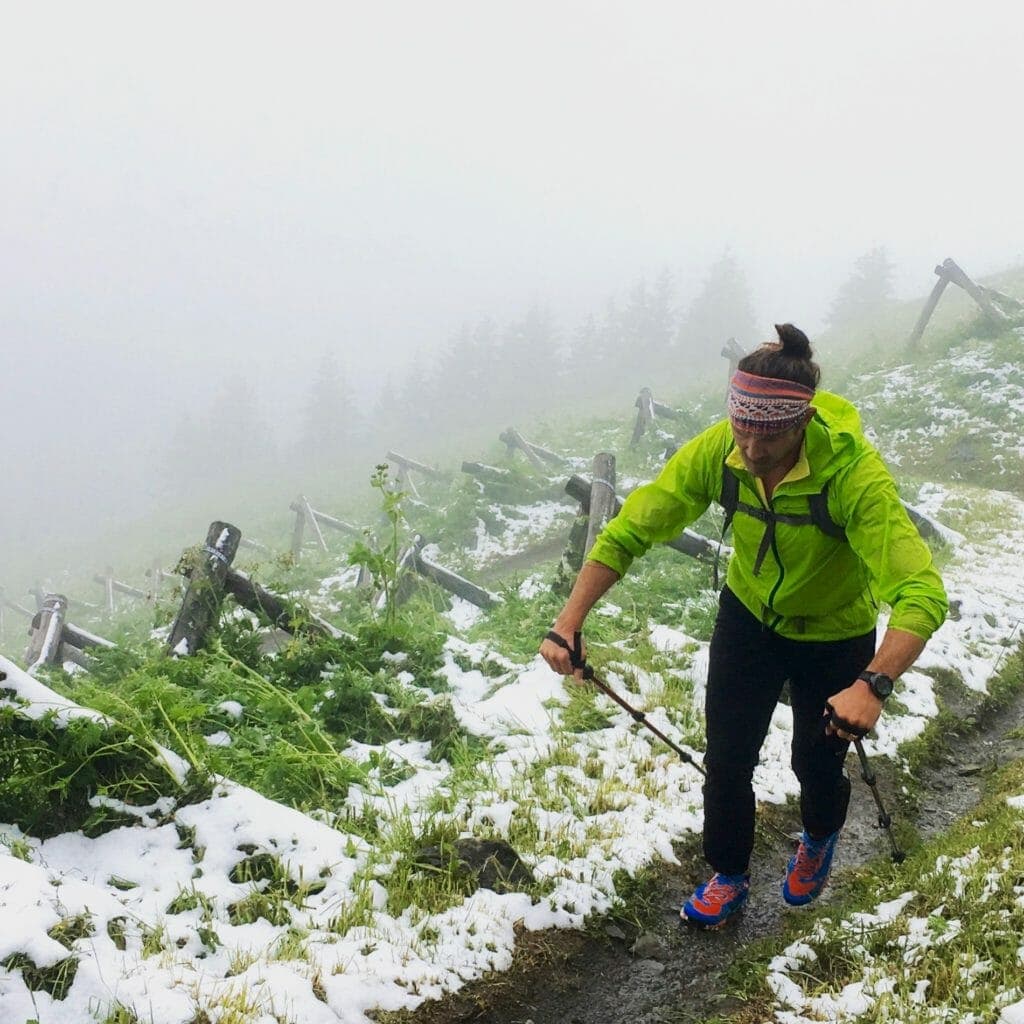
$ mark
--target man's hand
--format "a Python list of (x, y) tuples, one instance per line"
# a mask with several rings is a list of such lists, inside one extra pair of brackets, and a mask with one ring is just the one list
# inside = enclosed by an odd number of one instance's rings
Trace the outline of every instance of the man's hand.
[(828, 720), (826, 727), (826, 735), (834, 735), (843, 740), (851, 741), (869, 732), (875, 725), (881, 714), (882, 702), (871, 690), (869, 685), (863, 680), (857, 680), (850, 686), (832, 696), (829, 701), (824, 713)]
[[(573, 676), (577, 682), (583, 682), (583, 673), (582, 668), (574, 669), (571, 662), (570, 651), (545, 637), (538, 651), (550, 667), (556, 672), (565, 676)], [(575, 630), (567, 631), (556, 624), (552, 628), (552, 632), (556, 633), (564, 639), (570, 650), (573, 646)], [(581, 658), (586, 661), (586, 646), (581, 636)]]

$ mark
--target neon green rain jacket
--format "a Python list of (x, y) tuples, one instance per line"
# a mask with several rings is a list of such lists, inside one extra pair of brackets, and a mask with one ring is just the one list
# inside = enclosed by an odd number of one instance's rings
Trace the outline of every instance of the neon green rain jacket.
[[(856, 408), (838, 395), (819, 390), (812, 401), (816, 414), (806, 429), (803, 453), (807, 458), (776, 487), (769, 507), (776, 513), (807, 516), (809, 509), (808, 495), (820, 493), (828, 480), (827, 502), (830, 518), (845, 529), (847, 541), (829, 536), (816, 526), (776, 524), (775, 537), (758, 573), (754, 571), (756, 555), (767, 525), (738, 509), (733, 520), (733, 550), (726, 583), (745, 606), (771, 629), (786, 637), (808, 641), (845, 639), (866, 633), (875, 626), (880, 600), (891, 606), (889, 625), (926, 639), (943, 623), (949, 605), (929, 550), (903, 508), (893, 480), (880, 455), (864, 437)], [(687, 443), (667, 463), (657, 478), (628, 495), (620, 512), (604, 528), (588, 557), (624, 575), (633, 559), (643, 554), (655, 543), (669, 541), (701, 515), (721, 495), (723, 470), (738, 475), (740, 502), (765, 507), (763, 495), (739, 457), (728, 420), (722, 420)]]

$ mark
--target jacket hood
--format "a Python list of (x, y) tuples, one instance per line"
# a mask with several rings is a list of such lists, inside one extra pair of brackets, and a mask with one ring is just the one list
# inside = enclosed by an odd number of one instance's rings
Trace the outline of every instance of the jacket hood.
[(808, 425), (806, 433), (807, 457), (815, 477), (829, 477), (859, 455), (866, 443), (858, 411), (849, 401), (833, 393), (819, 390), (815, 394), (811, 404), (815, 410), (815, 416)]

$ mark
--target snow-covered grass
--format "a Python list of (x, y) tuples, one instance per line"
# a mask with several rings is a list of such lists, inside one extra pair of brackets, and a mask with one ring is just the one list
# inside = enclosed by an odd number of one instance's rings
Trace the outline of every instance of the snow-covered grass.
[(1020, 1024), (1024, 1019), (1024, 781), (1024, 770), (1018, 763), (992, 786), (993, 793), (942, 838), (926, 846), (863, 899), (870, 909), (848, 911), (841, 915), (822, 916), (767, 964), (766, 984), (774, 1000), (774, 1019), (781, 1024), (808, 1024), (819, 1021), (886, 1021), (920, 1024), (952, 1020), (977, 1024), (998, 1019), (1001, 1024)]
[[(354, 574), (335, 562), (325, 583), (296, 594), (319, 612), (342, 617), (357, 639), (324, 646), (300, 641), (269, 654), (261, 650), (262, 634), (246, 616), (228, 620), (212, 652), (175, 663), (139, 656), (109, 663), (100, 682), (54, 677), (58, 695), (5, 661), (11, 715), (39, 717), (58, 730), (77, 715), (76, 695), (120, 718), (154, 750), (176, 749), (179, 799), (120, 809), (137, 820), (91, 836), (77, 830), (50, 834), (4, 825), (6, 857), (0, 856), (0, 1020), (75, 1023), (133, 1020), (185, 1024), (204, 1019), (243, 1022), (365, 1022), (370, 1011), (409, 1008), (510, 965), (519, 929), (576, 928), (617, 904), (623, 878), (675, 857), (672, 846), (701, 829), (700, 777), (606, 698), (554, 676), (533, 652), (559, 599), (538, 572), (505, 591), (502, 604), (488, 615), (422, 600), (401, 614), (397, 633), (383, 636), (357, 595)], [(1024, 597), (1024, 501), (947, 479), (917, 493), (916, 503), (952, 530), (942, 572), (960, 611), (935, 636), (915, 669), (904, 676), (867, 752), (896, 758), (939, 712), (932, 676), (946, 672), (981, 694), (1012, 643)], [(700, 709), (713, 604), (708, 569), (665, 550), (641, 561), (590, 622), (591, 654), (603, 677), (670, 737), (700, 757)], [(565, 527), (572, 506), (534, 496), (520, 506), (486, 507), (490, 531), (480, 532), (462, 564), (487, 565)], [(509, 841), (533, 876), (530, 884), (480, 889), (452, 863), (426, 866), (421, 849), (470, 836)], [(782, 803), (797, 793), (789, 763), (790, 712), (779, 705), (754, 780), (759, 801)], [(892, 910), (893, 919), (966, 919), (966, 906), (937, 911), (913, 897)], [(802, 947), (776, 970), (780, 996), (799, 982)], [(638, 479), (660, 456), (653, 442), (629, 456)], [(801, 1014), (824, 993), (800, 987)], [(99, 772), (94, 809), (110, 798)], [(899, 982), (910, 993), (921, 975)], [(189, 788), (210, 773), (213, 786)], [(909, 372), (900, 389), (920, 386)], [(609, 428), (608, 443), (629, 433)]]

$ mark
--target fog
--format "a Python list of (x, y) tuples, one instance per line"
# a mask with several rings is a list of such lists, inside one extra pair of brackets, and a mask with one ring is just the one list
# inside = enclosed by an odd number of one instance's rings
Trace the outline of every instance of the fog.
[[(748, 284), (755, 334), (784, 319), (818, 332), (840, 287), (864, 252), (885, 246), (899, 296), (925, 295), (934, 263), (949, 255), (979, 278), (1021, 261), (1024, 245), (1019, 108), (1024, 89), (1024, 10), (1004, 2), (717, 3), (439, 3), (11, 5), (0, 44), (0, 262), (0, 331), (5, 359), (2, 540), (8, 563), (36, 559), (48, 572), (60, 543), (186, 502), (218, 476), (295, 468), (297, 445), (342, 464), (324, 411), (342, 393), (359, 413), (362, 451), (384, 453), (393, 440), (366, 424), (383, 396), (398, 395), (452, 344), (507, 356), (541, 323), (551, 359), (533, 361), (531, 394), (568, 407), (580, 404), (580, 389), (554, 365), (594, 317), (666, 282), (675, 331), (715, 265), (731, 259)], [(628, 353), (620, 350), (597, 369), (605, 379), (622, 374)], [(715, 358), (724, 336), (706, 340)]]

